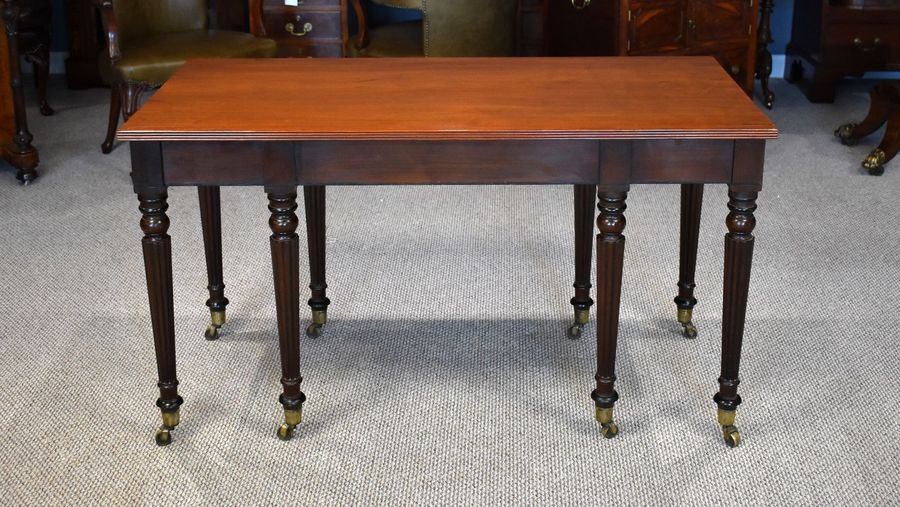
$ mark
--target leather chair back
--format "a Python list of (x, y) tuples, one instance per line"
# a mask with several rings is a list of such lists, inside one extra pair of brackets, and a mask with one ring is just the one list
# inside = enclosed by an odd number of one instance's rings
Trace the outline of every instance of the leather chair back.
[(113, 6), (119, 29), (120, 44), (127, 45), (129, 41), (133, 41), (152, 35), (193, 30), (206, 29), (208, 21), (207, 0), (113, 0)]
[(515, 42), (516, 15), (518, 0), (421, 0), (424, 16), (424, 51), (426, 56), (502, 56), (513, 55), (516, 49)]

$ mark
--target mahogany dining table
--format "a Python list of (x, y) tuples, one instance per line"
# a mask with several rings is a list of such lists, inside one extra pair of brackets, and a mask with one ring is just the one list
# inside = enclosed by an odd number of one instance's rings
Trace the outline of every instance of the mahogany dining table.
[[(318, 336), (327, 320), (325, 269), (325, 190), (328, 185), (566, 184), (575, 186), (575, 321), (568, 334), (576, 338), (589, 318), (593, 227), (596, 206), (596, 324), (597, 366), (592, 399), (601, 434), (609, 439), (619, 432), (613, 417), (616, 349), (622, 281), (626, 200), (631, 184), (680, 184), (682, 188), (682, 229), (679, 291), (675, 301), (686, 336), (696, 335), (691, 319), (700, 206), (703, 184), (727, 184), (721, 369), (714, 399), (724, 440), (731, 447), (741, 442), (733, 420), (741, 400), (737, 390), (753, 249), (756, 202), (762, 183), (766, 140), (777, 137), (777, 129), (711, 57), (314, 59), (189, 60), (118, 132), (119, 140), (130, 141), (133, 185), (142, 215), (140, 224), (160, 394), (157, 403), (164, 421), (156, 433), (156, 444), (169, 444), (184, 402), (177, 389), (171, 239), (168, 234), (167, 187), (198, 186), (209, 280), (211, 321), (206, 338), (215, 339), (225, 321), (219, 188), (224, 185), (262, 186), (267, 195), (281, 367), (284, 420), (276, 433), (284, 440), (290, 439), (301, 419), (304, 395), (300, 370), (300, 291), (297, 187), (303, 185), (309, 250), (312, 320), (306, 334)], [(302, 102), (302, 115), (288, 103)]]

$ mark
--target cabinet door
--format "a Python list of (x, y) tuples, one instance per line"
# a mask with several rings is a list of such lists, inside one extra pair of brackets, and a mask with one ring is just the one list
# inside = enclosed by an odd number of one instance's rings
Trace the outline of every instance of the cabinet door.
[(626, 52), (631, 55), (681, 51), (685, 46), (683, 4), (681, 0), (668, 0), (664, 1), (630, 1), (627, 16), (628, 22)]
[(608, 56), (617, 54), (616, 41), (616, 29), (618, 2), (610, 0), (546, 0), (546, 17), (544, 25), (544, 32), (546, 54), (550, 56)]
[(751, 9), (752, 0), (687, 0), (688, 4), (687, 11), (688, 42), (689, 46), (706, 43), (719, 43), (723, 41), (730, 41), (746, 39), (750, 35), (752, 8)]

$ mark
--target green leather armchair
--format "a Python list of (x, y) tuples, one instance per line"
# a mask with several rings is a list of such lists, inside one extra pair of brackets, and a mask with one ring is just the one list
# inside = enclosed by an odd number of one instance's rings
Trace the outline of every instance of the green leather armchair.
[(359, 57), (435, 56), (507, 56), (515, 54), (515, 40), (517, 0), (371, 0), (376, 3), (384, 6), (421, 10), (423, 20), (389, 24), (369, 29), (361, 0), (352, 0), (359, 22), (358, 34), (351, 48), (351, 55)]
[[(108, 43), (108, 51), (99, 56), (100, 75), (111, 88), (110, 114), (107, 134), (101, 148), (104, 154), (112, 150), (120, 113), (125, 121), (138, 109), (142, 95), (149, 89), (160, 87), (185, 61), (195, 58), (266, 58), (275, 56), (277, 49), (274, 41), (239, 32), (208, 29), (207, 0), (95, 0), (101, 11)], [(262, 0), (250, 0), (250, 9), (262, 11)]]

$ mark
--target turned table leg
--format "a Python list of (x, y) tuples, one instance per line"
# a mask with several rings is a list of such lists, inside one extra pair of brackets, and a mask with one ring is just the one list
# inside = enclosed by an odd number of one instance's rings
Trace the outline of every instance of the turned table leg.
[(600, 215), (597, 220), (599, 231), (596, 241), (597, 247), (597, 371), (595, 376), (596, 386), (591, 395), (596, 407), (596, 419), (601, 425), (601, 432), (604, 437), (611, 438), (617, 435), (619, 429), (613, 420), (613, 407), (619, 396), (614, 389), (615, 377), (615, 360), (617, 340), (625, 238), (622, 233), (626, 224), (624, 213), (626, 206), (627, 188), (614, 191), (599, 190), (598, 194)]
[(220, 335), (220, 331), (226, 320), (226, 307), (229, 301), (224, 295), (222, 245), (220, 195), (220, 186), (200, 186), (198, 189), (206, 265), (207, 269), (209, 298), (206, 302), (206, 306), (210, 309), (211, 321), (205, 332), (206, 340), (216, 340)]
[(326, 205), (326, 186), (304, 186), (304, 192), (310, 273), (310, 281), (311, 297), (308, 302), (312, 312), (312, 323), (308, 326), (306, 331), (307, 335), (313, 338), (320, 336), (323, 328), (327, 321), (327, 308), (330, 302), (326, 295), (327, 286), (325, 277), (326, 257), (325, 209)]
[(300, 389), (302, 381), (299, 370), (299, 238), (296, 233), (298, 219), (295, 213), (297, 207), (296, 190), (274, 189), (267, 188), (271, 216), (269, 222), (272, 233), (270, 240), (273, 270), (281, 363), (283, 394), (278, 398), (284, 409), (284, 421), (280, 426), (277, 433), (282, 440), (288, 440), (292, 438), (295, 427), (302, 421), (302, 405), (305, 400), (305, 394)]
[(180, 422), (180, 406), (183, 402), (177, 391), (174, 315), (171, 249), (171, 240), (168, 234), (169, 220), (165, 213), (168, 207), (166, 200), (168, 195), (164, 192), (158, 193), (142, 193), (138, 195), (142, 217), (140, 225), (144, 235), (142, 242), (150, 309), (158, 372), (160, 396), (156, 403), (161, 410), (163, 423), (157, 432), (155, 438), (158, 445), (162, 446), (171, 443), (171, 432)]
[(739, 367), (748, 296), (754, 240), (752, 233), (755, 226), (756, 192), (743, 192), (729, 191), (729, 212), (726, 221), (728, 232), (725, 238), (724, 280), (721, 372), (719, 379), (719, 390), (713, 398), (718, 406), (718, 421), (722, 428), (724, 441), (731, 447), (737, 447), (741, 441), (740, 434), (734, 424), (736, 407), (742, 402), (737, 392), (739, 382)]
[(684, 337), (695, 338), (697, 334), (697, 330), (692, 321), (692, 311), (697, 302), (694, 296), (696, 266), (703, 193), (704, 188), (703, 184), (681, 184), (681, 213), (679, 270), (678, 293), (674, 299), (677, 309), (677, 320), (682, 325)]
[(592, 237), (594, 226), (596, 194), (596, 187), (592, 185), (574, 185), (574, 220), (575, 242), (575, 281), (573, 285), (575, 294), (571, 301), (574, 311), (574, 322), (568, 329), (568, 336), (574, 339), (581, 336), (584, 325), (589, 321), (590, 309), (594, 302), (590, 296), (591, 287)]

